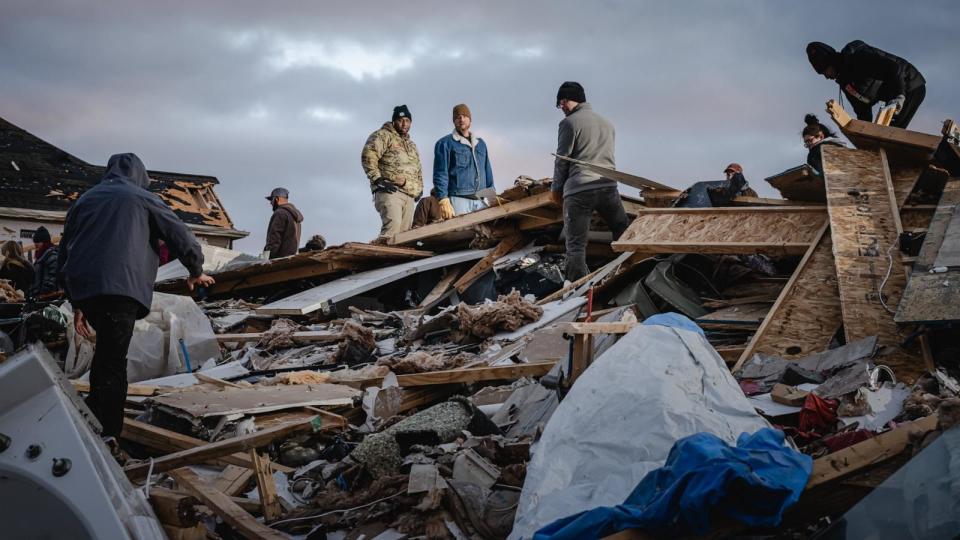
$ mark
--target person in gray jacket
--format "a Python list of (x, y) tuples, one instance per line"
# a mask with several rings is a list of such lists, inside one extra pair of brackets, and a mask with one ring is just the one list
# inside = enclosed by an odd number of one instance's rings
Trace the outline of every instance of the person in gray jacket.
[[(574, 281), (590, 273), (586, 263), (586, 251), (590, 221), (595, 209), (612, 232), (614, 240), (618, 239), (629, 224), (617, 187), (616, 181), (589, 170), (580, 165), (557, 157), (555, 164), (552, 191), (554, 202), (562, 206), (566, 244), (566, 280)], [(615, 130), (611, 123), (596, 113), (586, 101), (584, 89), (578, 82), (563, 82), (558, 92), (556, 105), (566, 116), (559, 124), (558, 147), (556, 154), (611, 169), (615, 169)]]
[(90, 325), (96, 333), (96, 346), (90, 374), (91, 391), (85, 402), (102, 424), (104, 436), (118, 436), (123, 428), (123, 409), (127, 393), (126, 356), (136, 320), (149, 314), (159, 261), (158, 240), (163, 240), (171, 251), (189, 271), (188, 287), (213, 285), (214, 280), (202, 272), (203, 256), (201, 248), (191, 231), (158, 196), (148, 191), (149, 179), (143, 163), (134, 153), (112, 155), (100, 183), (83, 194), (68, 210), (57, 263), (59, 281), (74, 309), (74, 327), (77, 334), (89, 339), (93, 337)]

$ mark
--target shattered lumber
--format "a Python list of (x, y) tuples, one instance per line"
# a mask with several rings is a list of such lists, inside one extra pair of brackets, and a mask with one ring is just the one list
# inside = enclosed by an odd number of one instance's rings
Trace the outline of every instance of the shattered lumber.
[(895, 247), (901, 227), (894, 191), (883, 152), (827, 146), (822, 149), (835, 265), (846, 339), (848, 343), (876, 335), (880, 344), (893, 348), (893, 352), (884, 358), (884, 363), (890, 366), (900, 379), (911, 379), (923, 371), (919, 358), (899, 347), (901, 338), (892, 316), (906, 283), (906, 276), (902, 269), (901, 252)]
[(417, 307), (426, 310), (431, 308), (446, 296), (450, 290), (455, 280), (459, 278), (464, 270), (459, 266), (446, 267), (444, 274), (431, 291), (424, 298)]
[(243, 537), (252, 540), (262, 539), (287, 540), (287, 536), (262, 524), (237, 504), (228, 496), (215, 490), (208, 485), (194, 472), (186, 468), (170, 471), (170, 475), (174, 478), (180, 487), (198, 498), (228, 525), (232, 527)]
[[(247, 486), (255, 474), (254, 469), (232, 465), (227, 465), (213, 481), (213, 488), (229, 496), (236, 496), (245, 491)], [(271, 471), (277, 470), (275, 463), (271, 463)], [(252, 460), (251, 458), (251, 465), (255, 465)]]
[(813, 470), (807, 484), (807, 490), (840, 477), (851, 474), (871, 465), (879, 463), (899, 454), (905, 450), (912, 440), (918, 440), (923, 435), (937, 428), (938, 418), (935, 414), (918, 420), (903, 424), (891, 430), (818, 459), (814, 461)]
[[(548, 373), (555, 363), (553, 361), (502, 366), (489, 366), (410, 374), (396, 376), (399, 387), (411, 387), (465, 383), (499, 380), (515, 380), (525, 377), (540, 377)], [(377, 386), (382, 383), (383, 378), (372, 378), (358, 381), (346, 381), (342, 383), (357, 388), (365, 388), (371, 386)]]
[(829, 100), (825, 109), (843, 133), (858, 149), (867, 150), (874, 150), (885, 149), (894, 163), (909, 163), (925, 165), (929, 161), (941, 140), (939, 136), (897, 128), (851, 118), (837, 101)]
[(372, 270), (344, 277), (301, 292), (256, 309), (257, 314), (276, 315), (306, 315), (322, 309), (329, 309), (334, 303), (418, 273), (478, 259), (486, 254), (486, 250), (463, 250), (434, 256), (430, 258)]
[[(142, 479), (152, 467), (153, 472), (157, 473), (222, 457), (231, 454), (257, 448), (265, 445), (277, 439), (301, 432), (318, 431), (345, 427), (348, 423), (341, 417), (328, 412), (306, 421), (284, 425), (233, 438), (220, 441), (166, 455), (147, 462), (137, 464), (124, 468), (125, 472), (132, 481)], [(320, 419), (326, 417), (326, 422)]]
[(500, 258), (505, 256), (518, 247), (524, 242), (524, 236), (517, 234), (501, 240), (497, 246), (490, 251), (454, 283), (453, 287), (461, 294), (478, 279), (492, 269), (495, 262)]
[(619, 239), (612, 244), (613, 250), (652, 254), (661, 253), (765, 254), (774, 255), (805, 254), (827, 216), (825, 208), (817, 206), (790, 207), (663, 208), (643, 210)]
[(409, 230), (396, 235), (387, 242), (391, 245), (409, 244), (439, 236), (447, 233), (470, 228), (497, 219), (516, 215), (537, 208), (548, 206), (555, 206), (552, 201), (552, 196), (549, 190), (541, 193), (496, 206), (492, 206), (484, 209), (437, 223), (427, 225)]
[[(121, 438), (137, 443), (156, 451), (168, 454), (184, 450), (188, 450), (209, 444), (208, 442), (176, 432), (127, 418), (124, 422)], [(225, 466), (234, 465), (250, 469), (253, 466), (248, 456), (242, 453), (232, 453), (228, 455), (222, 455), (207, 462)], [(294, 469), (277, 464), (273, 464), (274, 470), (291, 473)]]
[(607, 178), (613, 179), (626, 185), (645, 191), (656, 191), (680, 194), (681, 192), (670, 186), (665, 185), (646, 178), (626, 173), (599, 165), (556, 154), (550, 154), (557, 158), (579, 165), (587, 169), (602, 175)]
[[(326, 331), (302, 331), (290, 334), (290, 338), (296, 341), (323, 343), (327, 343), (338, 342), (344, 338), (340, 333), (333, 333)], [(221, 343), (234, 343), (257, 342), (261, 340), (264, 336), (269, 336), (269, 332), (257, 332), (253, 333), (248, 333), (216, 334), (217, 341)]]
[[(148, 397), (161, 394), (172, 390), (175, 388), (161, 386), (138, 384), (128, 384), (127, 396)], [(78, 393), (90, 393), (90, 381), (72, 380), (71, 383)]]
[(250, 459), (254, 466), (253, 472), (256, 478), (256, 482), (263, 516), (266, 522), (274, 521), (280, 517), (282, 511), (277, 496), (276, 485), (272, 476), (269, 456), (262, 456), (255, 448), (249, 450)]

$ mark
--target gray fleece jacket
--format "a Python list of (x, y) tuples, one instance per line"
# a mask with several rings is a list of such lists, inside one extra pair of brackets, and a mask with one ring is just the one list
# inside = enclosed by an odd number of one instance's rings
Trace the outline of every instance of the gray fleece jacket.
[[(613, 125), (604, 118), (594, 112), (589, 103), (580, 103), (573, 112), (559, 123), (557, 154), (608, 168), (615, 169), (615, 131)], [(564, 197), (589, 190), (617, 186), (616, 180), (604, 177), (577, 164), (557, 158), (555, 162), (552, 190), (563, 192)]]

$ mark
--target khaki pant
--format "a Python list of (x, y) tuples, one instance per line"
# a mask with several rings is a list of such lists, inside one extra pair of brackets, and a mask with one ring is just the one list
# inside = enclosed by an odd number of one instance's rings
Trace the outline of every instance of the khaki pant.
[(384, 191), (380, 191), (373, 194), (374, 205), (381, 217), (382, 224), (380, 232), (380, 237), (391, 237), (412, 227), (415, 205), (413, 197), (403, 192), (388, 193)]

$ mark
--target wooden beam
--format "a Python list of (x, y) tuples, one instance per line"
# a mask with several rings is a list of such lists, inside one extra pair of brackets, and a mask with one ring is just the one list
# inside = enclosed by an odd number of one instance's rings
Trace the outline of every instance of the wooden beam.
[[(209, 444), (208, 442), (176, 432), (131, 419), (125, 418), (121, 438), (140, 444), (152, 450), (168, 454), (179, 451), (191, 449)], [(235, 465), (251, 469), (252, 464), (244, 453), (235, 453), (208, 461), (208, 463), (222, 466)], [(275, 470), (291, 473), (294, 469), (274, 463)]]
[(613, 179), (626, 185), (642, 190), (658, 190), (668, 192), (677, 192), (676, 188), (662, 184), (646, 178), (634, 175), (599, 165), (552, 153), (555, 158), (573, 163), (592, 171), (602, 175), (607, 178)]
[(418, 307), (427, 309), (431, 308), (447, 294), (450, 290), (454, 281), (463, 273), (464, 269), (461, 265), (444, 268), (444, 274), (434, 287), (420, 303)]
[[(180, 451), (157, 458), (152, 461), (152, 469), (154, 473), (158, 473), (193, 464), (206, 462), (218, 458), (239, 452), (243, 452), (266, 445), (277, 439), (289, 436), (298, 433), (319, 431), (346, 426), (346, 421), (341, 418), (341, 422), (334, 423), (322, 421), (320, 415), (309, 420), (276, 427), (225, 440), (219, 441)], [(129, 478), (136, 480), (143, 478), (151, 467), (150, 461), (125, 467), (125, 471)]]
[(194, 377), (201, 383), (210, 384), (222, 388), (240, 388), (243, 386), (218, 378), (209, 376), (199, 372), (193, 372)]
[(523, 235), (517, 234), (501, 240), (498, 245), (477, 262), (456, 281), (453, 286), (461, 295), (478, 279), (492, 269), (495, 262), (502, 257), (508, 254), (518, 247), (525, 241)]
[[(549, 362), (528, 363), (503, 366), (488, 366), (402, 375), (396, 376), (399, 387), (412, 387), (438, 385), (469, 383), (496, 380), (515, 380), (525, 377), (540, 377), (548, 373), (556, 362)], [(372, 378), (356, 381), (346, 381), (342, 383), (353, 387), (362, 388), (379, 385), (383, 378)]]
[(213, 489), (208, 485), (194, 472), (186, 468), (170, 471), (170, 476), (174, 478), (180, 487), (194, 495), (240, 535), (250, 540), (266, 539), (271, 540), (288, 540), (287, 536), (264, 525), (259, 522), (239, 506), (228, 496)]
[(397, 234), (388, 241), (390, 245), (408, 244), (458, 230), (467, 229), (500, 218), (512, 216), (533, 209), (553, 205), (551, 193), (548, 191), (501, 205), (487, 208), (437, 223), (426, 225)]
[(255, 476), (262, 512), (265, 522), (269, 522), (274, 521), (280, 517), (282, 510), (279, 502), (277, 498), (276, 485), (272, 476), (269, 457), (260, 455), (256, 449), (250, 449), (249, 453), (251, 461), (254, 465), (253, 471)]
[(827, 217), (826, 208), (816, 206), (801, 206), (771, 207), (676, 208), (658, 208), (642, 211), (618, 240), (611, 245), (615, 251), (632, 251), (640, 253), (718, 253), (741, 254), (759, 253), (778, 254), (802, 254), (806, 251)]
[(556, 328), (564, 334), (571, 335), (600, 334), (625, 334), (641, 323), (634, 321), (626, 322), (622, 321), (620, 322), (562, 322), (556, 324)]
[(827, 102), (827, 111), (846, 137), (859, 149), (866, 150), (875, 150), (883, 148), (890, 154), (890, 159), (895, 162), (924, 165), (929, 161), (941, 140), (941, 136), (922, 133), (851, 118), (834, 99)]
[(884, 357), (884, 363), (892, 368), (901, 380), (911, 381), (924, 370), (919, 356), (900, 348), (901, 337), (890, 311), (896, 309), (906, 283), (906, 276), (902, 271), (901, 252), (894, 247), (898, 237), (899, 214), (895, 211), (896, 200), (882, 154), (877, 151), (859, 150), (828, 146), (822, 149), (835, 264), (846, 338), (848, 343), (871, 336), (877, 336), (879, 344), (891, 348), (892, 353)]
[[(175, 388), (162, 386), (139, 384), (135, 383), (128, 385), (127, 396), (134, 396), (147, 397), (161, 394), (175, 390)], [(90, 382), (81, 380), (71, 380), (71, 384), (78, 393), (90, 393)]]
[(151, 488), (149, 494), (149, 501), (157, 517), (161, 524), (184, 528), (193, 526), (200, 522), (200, 518), (195, 507), (199, 502), (196, 498), (188, 494), (157, 486)]
[(913, 440), (918, 440), (923, 435), (937, 428), (938, 419), (935, 414), (924, 418), (903, 424), (891, 430), (823, 457), (814, 461), (812, 472), (805, 489), (809, 489), (853, 473), (886, 460), (903, 452)]
[(740, 196), (736, 196), (730, 201), (733, 206), (797, 206), (803, 206), (826, 207), (825, 203), (797, 200)]

